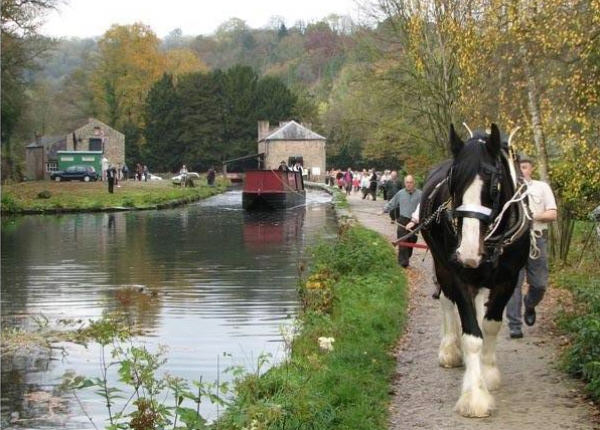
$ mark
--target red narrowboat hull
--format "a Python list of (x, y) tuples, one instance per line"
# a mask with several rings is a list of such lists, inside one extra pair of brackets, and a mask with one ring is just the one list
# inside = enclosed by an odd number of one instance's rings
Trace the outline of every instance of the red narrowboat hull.
[(299, 172), (286, 172), (278, 170), (253, 170), (245, 172), (244, 188), (242, 194), (242, 202), (243, 208), (247, 210), (260, 209), (277, 209), (293, 207), (301, 205), (305, 203), (305, 191), (302, 177)]

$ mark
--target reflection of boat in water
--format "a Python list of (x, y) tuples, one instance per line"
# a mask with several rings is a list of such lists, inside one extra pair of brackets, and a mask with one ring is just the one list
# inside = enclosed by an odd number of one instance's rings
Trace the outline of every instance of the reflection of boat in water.
[(245, 172), (244, 188), (242, 194), (242, 202), (244, 209), (248, 210), (261, 208), (272, 209), (288, 208), (298, 206), (305, 203), (306, 192), (304, 188), (303, 178), (300, 172), (275, 170), (251, 170)]
[(250, 248), (264, 248), (275, 244), (279, 245), (288, 241), (295, 241), (302, 233), (305, 215), (306, 211), (305, 207), (291, 209), (280, 211), (249, 211), (244, 213), (244, 225), (243, 234), (244, 244)]

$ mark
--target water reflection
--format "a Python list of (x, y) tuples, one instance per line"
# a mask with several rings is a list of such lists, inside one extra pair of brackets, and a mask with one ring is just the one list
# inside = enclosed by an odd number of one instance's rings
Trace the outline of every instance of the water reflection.
[[(310, 192), (307, 207), (265, 214), (246, 213), (241, 208), (241, 192), (229, 192), (194, 205), (166, 211), (22, 217), (2, 220), (2, 295), (0, 305), (3, 327), (17, 327), (25, 324), (29, 315), (43, 314), (53, 321), (63, 318), (80, 319), (98, 318), (105, 310), (122, 309), (148, 333), (138, 340), (154, 350), (159, 344), (169, 344), (167, 371), (190, 380), (202, 376), (206, 382), (217, 379), (216, 358), (224, 352), (233, 354), (234, 363), (253, 367), (260, 352), (270, 352), (281, 358), (279, 326), (291, 320), (298, 306), (296, 292), (297, 262), (304, 248), (322, 236), (335, 234), (334, 216), (326, 203), (328, 197)], [(33, 360), (2, 360), (2, 428), (6, 428), (12, 412), (34, 419), (13, 425), (22, 428), (90, 427), (72, 404), (57, 406), (55, 414), (65, 421), (59, 424), (35, 419), (45, 415), (30, 406), (29, 394), (33, 392), (52, 392), (65, 369), (73, 369), (80, 374), (97, 375), (98, 349), (67, 345), (69, 355), (63, 360), (51, 360), (43, 355)], [(101, 425), (103, 406), (90, 396), (83, 400)]]

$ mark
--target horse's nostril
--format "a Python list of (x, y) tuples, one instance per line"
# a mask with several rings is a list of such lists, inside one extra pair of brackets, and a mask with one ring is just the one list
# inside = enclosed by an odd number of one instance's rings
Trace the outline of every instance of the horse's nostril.
[(473, 268), (477, 268), (479, 264), (480, 259), (472, 258), (468, 258), (464, 260), (463, 263), (466, 267)]

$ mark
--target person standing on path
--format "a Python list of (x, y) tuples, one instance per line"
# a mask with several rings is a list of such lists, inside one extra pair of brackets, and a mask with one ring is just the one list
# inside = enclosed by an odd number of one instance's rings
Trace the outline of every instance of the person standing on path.
[(372, 169), (371, 170), (371, 175), (369, 181), (370, 186), (369, 187), (369, 192), (372, 196), (372, 200), (375, 201), (376, 200), (376, 196), (378, 184), (378, 177), (376, 172), (374, 168)]
[(106, 175), (108, 183), (108, 191), (109, 193), (113, 193), (114, 186), (116, 174), (116, 169), (112, 166), (107, 169), (106, 170)]
[(214, 186), (214, 184), (216, 176), (216, 172), (214, 168), (214, 167), (211, 166), (207, 174), (207, 184), (210, 186)]
[(396, 194), (399, 190), (403, 188), (403, 180), (400, 178), (398, 178), (398, 172), (394, 170), (390, 174), (390, 176), (383, 186), (385, 191), (384, 196), (384, 200), (391, 200)]
[[(382, 213), (395, 213), (394, 217), (397, 224), (397, 238), (400, 238), (411, 231), (405, 225), (411, 222), (411, 216), (421, 201), (422, 191), (415, 188), (415, 181), (412, 175), (406, 175), (404, 182), (405, 187), (396, 193), (393, 198), (386, 203)], [(403, 267), (408, 267), (410, 258), (413, 252), (413, 248), (399, 245), (398, 252), (398, 263)], [(407, 242), (416, 243), (417, 239), (416, 234), (405, 240)]]
[[(533, 229), (537, 248), (540, 255), (536, 258), (529, 257), (525, 266), (520, 272), (517, 285), (512, 296), (507, 305), (506, 312), (511, 338), (522, 338), (522, 302), (525, 308), (524, 320), (529, 327), (535, 323), (536, 317), (535, 307), (540, 303), (546, 291), (548, 279), (548, 265), (547, 248), (548, 224), (557, 219), (557, 207), (554, 195), (549, 185), (545, 182), (531, 179), (534, 166), (531, 158), (524, 156), (519, 161), (520, 169), (527, 187), (527, 191), (529, 206), (533, 216)], [(526, 274), (529, 291), (522, 299), (522, 285)]]

